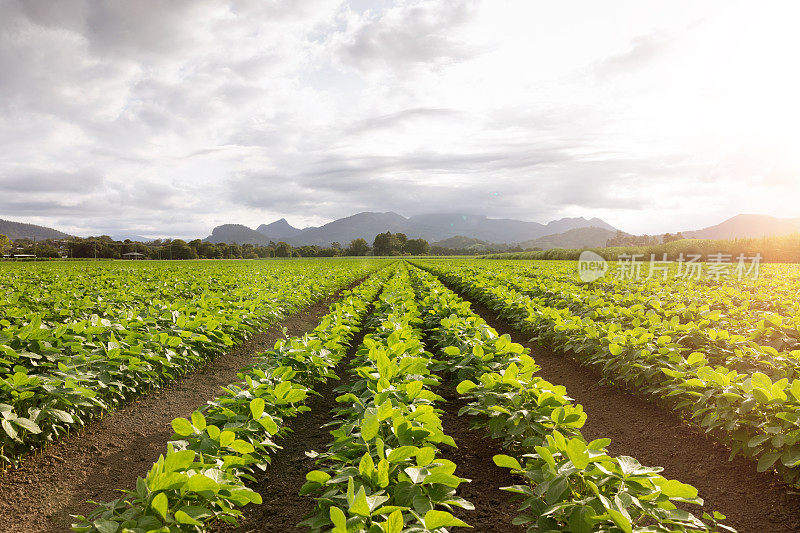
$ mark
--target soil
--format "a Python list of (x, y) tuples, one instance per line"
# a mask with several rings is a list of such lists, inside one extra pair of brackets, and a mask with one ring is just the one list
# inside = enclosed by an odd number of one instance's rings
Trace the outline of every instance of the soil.
[(635, 458), (645, 465), (664, 467), (663, 476), (696, 486), (705, 502), (704, 509), (719, 511), (726, 516), (725, 524), (735, 528), (741, 533), (784, 533), (800, 531), (800, 492), (788, 486), (773, 473), (758, 473), (754, 462), (738, 457), (729, 462), (730, 450), (681, 418), (679, 414), (638, 395), (602, 381), (600, 374), (594, 368), (582, 366), (570, 356), (526, 340), (525, 336), (486, 307), (473, 302), (472, 308), (500, 333), (508, 333), (514, 341), (527, 346), (541, 369), (538, 374), (552, 383), (565, 386), (569, 395), (586, 410), (588, 420), (582, 431), (588, 440), (605, 437), (612, 439), (609, 451), (615, 455), (627, 455)]
[(242, 508), (242, 517), (237, 520), (238, 528), (221, 523), (214, 524), (209, 530), (215, 532), (229, 532), (248, 533), (253, 532), (276, 533), (308, 531), (308, 528), (296, 528), (297, 524), (306, 518), (314, 509), (315, 501), (312, 496), (300, 496), (299, 492), (305, 481), (306, 473), (316, 468), (314, 459), (307, 456), (305, 452), (324, 452), (331, 440), (330, 427), (322, 427), (333, 420), (332, 409), (337, 405), (335, 399), (339, 394), (335, 389), (352, 378), (343, 368), (361, 343), (365, 332), (362, 330), (353, 340), (350, 350), (337, 372), (343, 381), (329, 380), (314, 389), (320, 396), (314, 396), (307, 404), (311, 410), (300, 414), (289, 422), (290, 434), (276, 443), (282, 447), (273, 454), (271, 463), (265, 471), (256, 473), (256, 482), (247, 485), (261, 495), (263, 503), (259, 505), (248, 505)]
[[(514, 478), (508, 469), (497, 467), (492, 459), (494, 455), (505, 453), (497, 441), (489, 437), (483, 429), (471, 429), (469, 416), (458, 416), (458, 412), (466, 403), (455, 390), (452, 384), (445, 384), (434, 391), (447, 401), (443, 404), (436, 404), (445, 410), (441, 417), (444, 432), (455, 440), (458, 448), (444, 447), (441, 457), (453, 461), (457, 466), (455, 474), (463, 478), (471, 479), (470, 483), (462, 483), (458, 489), (458, 495), (475, 505), (475, 510), (454, 509), (453, 514), (472, 526), (476, 532), (510, 533), (523, 533), (527, 528), (511, 524), (513, 519), (519, 514), (519, 504), (511, 500), (512, 494), (499, 488), (516, 484), (520, 481)], [(467, 531), (460, 528), (453, 531)]]
[(315, 500), (310, 496), (299, 496), (299, 490), (305, 482), (306, 473), (316, 468), (314, 460), (305, 455), (307, 451), (325, 451), (331, 439), (328, 427), (322, 427), (332, 420), (331, 409), (336, 405), (335, 400), (337, 394), (334, 390), (341, 382), (329, 380), (315, 389), (321, 396), (316, 396), (307, 404), (312, 410), (300, 414), (288, 423), (292, 433), (277, 443), (282, 447), (273, 454), (271, 463), (264, 472), (256, 474), (257, 482), (247, 485), (261, 495), (263, 502), (260, 506), (251, 504), (242, 508), (243, 515), (238, 521), (238, 528), (218, 523), (209, 529), (215, 532), (250, 532), (283, 533), (291, 531), (308, 531), (307, 527), (296, 529), (296, 525), (308, 516), (314, 510)]
[(135, 487), (136, 477), (144, 475), (163, 452), (172, 435), (171, 421), (177, 417), (188, 417), (197, 407), (218, 396), (220, 387), (236, 381), (238, 372), (253, 362), (254, 355), (271, 348), (277, 339), (283, 338), (282, 328), (286, 327), (288, 336), (297, 336), (313, 329), (328, 311), (329, 305), (340, 297), (337, 293), (284, 320), (265, 331), (255, 335), (242, 344), (171, 385), (151, 392), (90, 423), (86, 428), (26, 459), (19, 468), (6, 471), (0, 478), (0, 532), (68, 532), (73, 521), (70, 514), (85, 514), (95, 507), (86, 500), (105, 502), (119, 497), (118, 489)]

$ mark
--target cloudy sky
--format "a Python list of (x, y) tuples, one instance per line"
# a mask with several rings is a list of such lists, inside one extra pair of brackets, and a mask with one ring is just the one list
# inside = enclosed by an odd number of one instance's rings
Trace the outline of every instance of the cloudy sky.
[(700, 228), (741, 212), (800, 217), (800, 71), (797, 67), (800, 10), (795, 2), (678, 1), (650, 2), (455, 1), (227, 0), (0, 0), (0, 218), (43, 224), (81, 235), (102, 233), (192, 237), (208, 235), (215, 224), (242, 223), (253, 227), (285, 216), (294, 226), (316, 225), (360, 211), (395, 211), (406, 216), (434, 212), (457, 212), (544, 222), (566, 216), (600, 217), (629, 232), (648, 233)]

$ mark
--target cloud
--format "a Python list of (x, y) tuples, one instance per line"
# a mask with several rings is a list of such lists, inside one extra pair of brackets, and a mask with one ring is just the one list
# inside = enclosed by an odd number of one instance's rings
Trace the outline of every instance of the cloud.
[[(709, 205), (732, 210), (771, 194), (777, 209), (791, 209), (799, 163), (791, 142), (769, 143), (770, 151), (751, 141), (769, 129), (739, 126), (743, 138), (730, 141), (730, 128), (692, 130), (685, 117), (709, 119), (694, 81), (719, 80), (716, 95), (742, 85), (726, 83), (720, 53), (737, 48), (741, 36), (721, 26), (746, 27), (752, 12), (742, 6), (726, 10), (725, 21), (695, 9), (654, 10), (638, 5), (616, 13), (589, 1), (578, 8), (511, 0), (499, 8), (486, 0), (442, 2), (421, 0), (265, 2), (261, 0), (144, 0), (133, 2), (5, 0), (0, 25), (0, 205), (4, 217), (26, 219), (78, 233), (130, 231), (147, 235), (205, 236), (219, 223), (258, 224), (285, 216), (297, 225), (318, 224), (361, 210), (397, 211), (405, 215), (443, 211), (457, 211), (541, 221), (566, 216), (600, 216), (635, 227), (636, 217), (665, 212), (680, 204), (687, 212)], [(751, 50), (761, 34), (755, 33), (748, 48), (752, 65), (784, 64), (776, 47), (767, 55)], [(780, 93), (794, 97), (793, 85), (783, 84)], [(722, 125), (740, 120), (726, 111)]]
[(655, 35), (639, 35), (630, 40), (628, 50), (605, 58), (595, 66), (595, 72), (598, 78), (604, 79), (613, 76), (637, 71), (649, 65), (665, 52), (669, 45), (669, 41), (663, 37)]
[(89, 193), (100, 187), (103, 183), (103, 176), (94, 170), (69, 171), (65, 172), (49, 171), (32, 171), (27, 169), (18, 173), (7, 172), (0, 175), (0, 193), (8, 195), (16, 193), (35, 194), (60, 193)]
[(345, 64), (366, 71), (378, 68), (401, 70), (422, 65), (434, 66), (464, 61), (479, 55), (480, 49), (458, 37), (458, 29), (470, 22), (476, 11), (476, 2), (462, 0), (454, 2), (424, 2), (404, 3), (380, 13), (369, 11), (354, 19), (346, 31), (335, 37), (339, 59)]
[(407, 109), (393, 113), (361, 120), (349, 129), (349, 133), (365, 133), (374, 130), (398, 128), (413, 123), (418, 122), (442, 120), (447, 120), (461, 114), (459, 110), (443, 108), (415, 108), (411, 109)]

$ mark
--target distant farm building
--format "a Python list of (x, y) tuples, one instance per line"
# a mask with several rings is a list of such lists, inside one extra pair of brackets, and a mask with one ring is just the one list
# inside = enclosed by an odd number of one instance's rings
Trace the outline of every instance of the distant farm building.
[(145, 257), (145, 255), (141, 253), (135, 252), (130, 252), (122, 254), (122, 258), (124, 259), (137, 260), (143, 260)]

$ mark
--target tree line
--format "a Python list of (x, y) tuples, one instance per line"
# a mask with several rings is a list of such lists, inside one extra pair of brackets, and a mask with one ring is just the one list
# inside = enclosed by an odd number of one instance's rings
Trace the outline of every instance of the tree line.
[[(145, 242), (127, 240), (117, 241), (106, 235), (96, 237), (40, 240), (20, 239), (13, 242), (4, 235), (0, 235), (0, 250), (2, 254), (21, 255), (34, 255), (39, 258), (75, 258), (122, 259), (128, 257), (159, 260), (180, 259), (244, 259), (306, 257), (427, 255), (475, 255), (475, 251), (468, 249), (457, 249), (432, 246), (423, 238), (409, 239), (405, 234), (386, 232), (377, 235), (371, 245), (363, 238), (354, 239), (346, 247), (336, 241), (327, 246), (308, 245), (294, 246), (282, 241), (263, 244), (212, 243), (198, 239), (187, 241), (180, 239), (161, 239)], [(142, 254), (133, 256), (124, 254)]]

